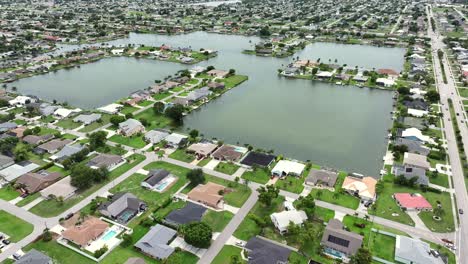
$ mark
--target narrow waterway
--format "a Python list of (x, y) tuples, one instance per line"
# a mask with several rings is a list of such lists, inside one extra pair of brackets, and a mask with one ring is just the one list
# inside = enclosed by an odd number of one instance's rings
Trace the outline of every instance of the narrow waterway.
[[(131, 34), (129, 38), (109, 42), (109, 45), (119, 45), (134, 44), (157, 45), (165, 44), (170, 46), (215, 49), (219, 51), (219, 56), (198, 65), (212, 65), (220, 69), (236, 69), (238, 73), (248, 75), (250, 80), (188, 115), (185, 119), (183, 130), (195, 128), (209, 138), (214, 137), (230, 143), (250, 144), (263, 149), (273, 149), (276, 153), (302, 160), (310, 160), (322, 165), (377, 176), (382, 163), (382, 158), (385, 152), (387, 131), (391, 123), (392, 92), (337, 85), (305, 80), (290, 80), (278, 77), (277, 70), (290, 62), (291, 58), (280, 59), (240, 54), (243, 49), (252, 47), (259, 39), (255, 37), (210, 34), (201, 32), (184, 35), (168, 36), (141, 34)], [(84, 65), (79, 68), (21, 80), (15, 84), (20, 92), (34, 94), (46, 99), (57, 99), (84, 108), (97, 107), (127, 95), (131, 91), (144, 88), (153, 82), (188, 66), (167, 62), (115, 58), (103, 60), (94, 64)], [(390, 68), (400, 71), (403, 66), (405, 49), (326, 43), (313, 43), (293, 57), (334, 62), (368, 68)], [(78, 46), (62, 46), (60, 51), (76, 49)]]

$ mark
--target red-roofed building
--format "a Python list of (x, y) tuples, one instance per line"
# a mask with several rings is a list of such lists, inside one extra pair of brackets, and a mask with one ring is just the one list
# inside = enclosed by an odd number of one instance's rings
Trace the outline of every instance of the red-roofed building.
[(432, 206), (421, 194), (413, 193), (414, 194), (406, 193), (395, 193), (393, 196), (397, 203), (403, 210), (414, 211), (428, 211), (432, 210)]

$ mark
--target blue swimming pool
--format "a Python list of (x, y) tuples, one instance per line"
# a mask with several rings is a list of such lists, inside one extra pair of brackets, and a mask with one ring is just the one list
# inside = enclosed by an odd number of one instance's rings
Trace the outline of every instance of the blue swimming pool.
[(104, 241), (107, 241), (116, 236), (117, 234), (117, 232), (113, 230), (108, 231), (101, 239)]

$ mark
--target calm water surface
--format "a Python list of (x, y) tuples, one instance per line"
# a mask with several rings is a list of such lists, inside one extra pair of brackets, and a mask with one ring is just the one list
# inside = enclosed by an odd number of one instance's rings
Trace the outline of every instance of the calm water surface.
[[(310, 160), (322, 165), (372, 175), (378, 175), (385, 149), (387, 130), (391, 125), (392, 96), (390, 92), (301, 80), (288, 80), (277, 76), (277, 70), (290, 62), (291, 58), (266, 58), (241, 54), (241, 49), (250, 48), (260, 40), (256, 37), (228, 36), (199, 32), (186, 35), (170, 36), (131, 34), (129, 38), (109, 42), (109, 45), (141, 44), (152, 45), (190, 46), (195, 49), (206, 48), (219, 50), (219, 56), (198, 65), (212, 65), (221, 69), (235, 68), (238, 73), (248, 75), (249, 80), (186, 117), (183, 129), (197, 128), (207, 137), (215, 137), (231, 143), (250, 144), (263, 149), (271, 149), (286, 156), (302, 160)], [(188, 66), (173, 63), (123, 58), (112, 58), (71, 70), (21, 80), (15, 84), (21, 92), (35, 94), (46, 99), (57, 99), (84, 108), (97, 107), (127, 95), (132, 91), (146, 87), (153, 82)], [(304, 59), (320, 59), (325, 62), (337, 60), (339, 64), (369, 68), (390, 68), (400, 71), (403, 66), (404, 49), (325, 43), (315, 43), (294, 55)], [(79, 46), (63, 46), (60, 51), (75, 49)]]

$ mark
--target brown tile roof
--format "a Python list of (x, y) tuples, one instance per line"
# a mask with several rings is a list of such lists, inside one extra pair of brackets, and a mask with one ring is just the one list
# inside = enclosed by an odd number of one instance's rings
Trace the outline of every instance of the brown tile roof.
[(50, 185), (56, 181), (62, 176), (61, 174), (56, 172), (52, 173), (50, 173), (46, 171), (40, 171), (42, 172), (34, 173), (30, 172), (25, 174), (21, 176), (17, 179), (16, 184), (20, 184), (25, 185), (25, 189), (30, 193), (34, 193), (39, 191), (45, 188)]
[(242, 155), (242, 153), (238, 151), (236, 151), (236, 148), (232, 146), (224, 145), (222, 146), (212, 154), (213, 157), (220, 160), (225, 160), (234, 161), (239, 159)]
[(105, 232), (109, 226), (109, 224), (99, 219), (94, 217), (90, 217), (84, 222), (80, 225), (75, 226), (68, 229), (63, 232), (62, 235), (64, 238), (74, 243), (83, 247), (87, 245), (90, 241), (95, 239)]
[(189, 199), (199, 202), (200, 202), (213, 207), (217, 207), (218, 203), (223, 199), (223, 196), (219, 194), (220, 189), (221, 190), (225, 191), (225, 187), (221, 185), (210, 182), (209, 182), (205, 184), (200, 184), (189, 192), (187, 195), (188, 195)]

